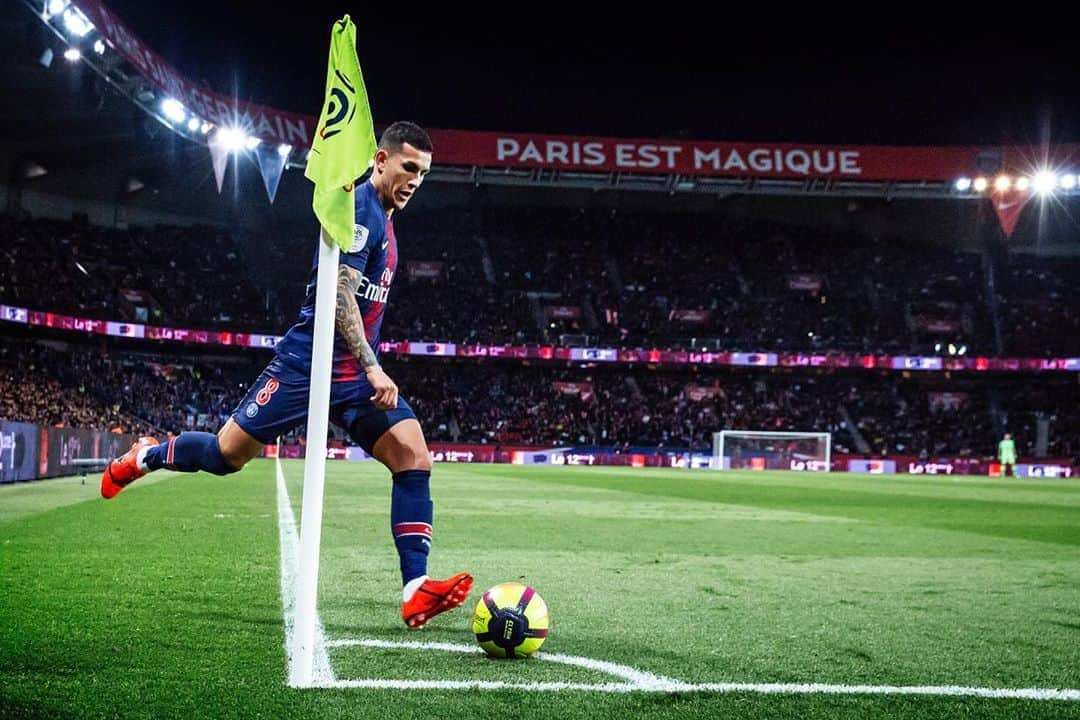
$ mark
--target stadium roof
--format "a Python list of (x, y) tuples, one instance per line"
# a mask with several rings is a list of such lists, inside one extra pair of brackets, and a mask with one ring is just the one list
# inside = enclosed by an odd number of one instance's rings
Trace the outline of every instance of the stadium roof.
[(1025, 30), (992, 14), (983, 23), (967, 12), (951, 23), (935, 12), (932, 23), (917, 7), (881, 9), (882, 19), (861, 21), (845, 8), (831, 16), (819, 4), (810, 12), (741, 9), (712, 23), (687, 13), (598, 13), (589, 18), (573, 6), (544, 5), (512, 20), (509, 15), (464, 12), (445, 18), (392, 6), (311, 0), (282, 13), (263, 1), (148, 3), (143, 0), (109, 0), (107, 4), (141, 37), (187, 76), (242, 99), (313, 115), (321, 106), (328, 30), (332, 21), (349, 11), (358, 25), (358, 50), (378, 123), (407, 117), (428, 126), (458, 129), (586, 135), (866, 144), (1024, 144), (1045, 141), (1077, 141), (1075, 119), (1080, 117), (1080, 91), (1075, 81), (1076, 36), (1064, 23), (1038, 22)]
[[(1077, 92), (1072, 83), (1057, 85), (1071, 66), (1020, 46), (994, 57), (938, 42), (901, 25), (873, 36), (873, 43), (820, 17), (820, 27), (800, 33), (785, 25), (755, 25), (749, 20), (696, 39), (674, 32), (643, 42), (633, 30), (611, 20), (603, 33), (588, 24), (552, 30), (550, 24), (491, 27), (475, 42), (476, 28), (424, 18), (411, 27), (369, 15), (360, 19), (358, 46), (378, 122), (407, 116), (432, 127), (627, 137), (716, 138), (730, 141), (779, 139), (826, 143), (948, 142), (1059, 139), (1053, 125), (1054, 114), (1080, 112)], [(9, 110), (0, 119), (4, 161), (38, 163), (52, 173), (37, 185), (64, 190), (92, 178), (93, 186), (79, 191), (106, 199), (124, 198), (133, 184), (168, 196), (172, 210), (202, 216), (210, 206), (224, 222), (257, 209), (252, 204), (218, 202), (205, 148), (182, 140), (117, 93), (83, 66), (43, 68), (37, 59), (50, 38), (25, 3), (8, 4), (0, 17), (10, 58), (2, 72)], [(104, 4), (178, 71), (224, 95), (311, 115), (321, 102), (327, 28), (343, 8), (315, 1), (290, 18), (287, 28), (261, 5), (240, 1), (213, 8), (200, 0), (177, 6), (109, 0)], [(687, 186), (691, 191), (719, 195), (746, 192), (878, 195), (892, 197), (940, 197), (950, 192), (951, 180), (897, 184), (790, 180), (757, 182), (752, 178), (694, 178), (674, 173), (562, 172), (549, 168), (489, 168), (472, 161), (451, 166), (444, 156), (432, 179), (467, 183), (672, 191)], [(263, 193), (256, 173), (231, 173), (237, 198)], [(307, 187), (296, 172), (284, 174), (282, 195), (303, 197), (294, 209), (305, 212)], [(985, 64), (976, 72), (971, 58)]]

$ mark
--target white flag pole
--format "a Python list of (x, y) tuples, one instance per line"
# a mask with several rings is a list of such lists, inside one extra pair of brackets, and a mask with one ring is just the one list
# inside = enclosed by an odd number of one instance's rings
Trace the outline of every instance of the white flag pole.
[(334, 338), (334, 317), (339, 248), (324, 230), (320, 228), (314, 331), (308, 411), (299, 555), (299, 573), (296, 600), (296, 622), (293, 646), (290, 650), (292, 672), (288, 683), (294, 687), (310, 687), (312, 683), (319, 565), (332, 361)]

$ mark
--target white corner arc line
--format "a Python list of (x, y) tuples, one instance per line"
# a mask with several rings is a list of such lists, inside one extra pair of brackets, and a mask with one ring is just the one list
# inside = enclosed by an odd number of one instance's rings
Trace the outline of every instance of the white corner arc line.
[[(574, 666), (611, 675), (626, 681), (635, 687), (659, 687), (670, 688), (681, 687), (683, 683), (669, 678), (638, 670), (629, 666), (577, 656), (541, 652), (537, 652), (533, 657), (539, 660)], [(432, 650), (473, 654), (484, 652), (476, 645), (411, 641), (392, 641), (365, 639), (354, 640), (353, 639), (329, 641), (328, 646), (333, 647), (358, 646), (372, 648), (395, 649)]]
[[(296, 589), (299, 547), (299, 538), (280, 460), (276, 458), (277, 500), (281, 561), (281, 591), (285, 630), (285, 650), (288, 662), (286, 678), (293, 677), (292, 641), (295, 628)], [(332, 683), (336, 681), (326, 649), (327, 644), (320, 618), (316, 613), (314, 639), (315, 643), (312, 674), (313, 685), (320, 686), (324, 683)]]

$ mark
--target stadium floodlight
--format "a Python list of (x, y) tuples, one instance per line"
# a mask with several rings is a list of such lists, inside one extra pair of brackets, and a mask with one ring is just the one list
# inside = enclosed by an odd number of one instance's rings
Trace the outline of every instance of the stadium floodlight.
[(68, 32), (80, 38), (84, 37), (91, 32), (94, 28), (93, 24), (76, 8), (69, 7), (63, 14), (63, 19), (64, 25)]
[(1007, 175), (1000, 175), (995, 179), (994, 188), (999, 192), (1004, 192), (1009, 190), (1012, 184), (1011, 178)]
[(180, 102), (173, 98), (165, 98), (161, 103), (161, 109), (165, 116), (173, 123), (182, 123), (186, 117), (186, 111), (184, 107)]
[(64, 53), (64, 58), (70, 62), (74, 62), (78, 61), (81, 57), (81, 51), (77, 48), (68, 48)]
[(1030, 180), (1027, 176), (1020, 176), (1016, 181), (1015, 186), (1018, 191), (1023, 192), (1027, 191), (1030, 184)]
[(1071, 173), (1067, 173), (1062, 175), (1060, 179), (1060, 185), (1062, 189), (1071, 190), (1075, 188), (1077, 184), (1077, 176)]
[(205, 135), (209, 133), (213, 126), (210, 122), (203, 121), (200, 127), (200, 132)]
[(247, 143), (248, 137), (244, 131), (238, 128), (223, 127), (218, 129), (215, 135), (215, 140), (223, 145), (227, 151), (235, 153), (243, 149)]
[(1046, 195), (1052, 193), (1057, 183), (1057, 177), (1052, 171), (1042, 170), (1035, 174), (1032, 182), (1033, 188), (1039, 195)]
[(934, 347), (934, 351), (936, 352), (940, 352), (942, 347), (940, 343), (936, 343)]
[(54, 16), (62, 13), (69, 3), (69, 0), (49, 0), (47, 4), (47, 9), (46, 11), (48, 16)]
[(981, 192), (985, 191), (988, 185), (988, 180), (984, 177), (977, 177), (973, 182), (973, 187), (976, 192)]
[(245, 147), (248, 151), (252, 151), (262, 143), (261, 139), (257, 137), (253, 136), (246, 136)]
[(967, 350), (966, 345), (961, 345), (958, 350), (957, 354), (962, 356), (966, 354)]
[(196, 117), (192, 116), (188, 121), (187, 126), (188, 130), (194, 132), (198, 130), (202, 124), (200, 120)]
[(292, 146), (288, 144), (280, 144), (278, 147), (278, 153), (280, 157), (287, 158), (292, 150)]
[(971, 187), (972, 183), (971, 179), (966, 177), (959, 177), (955, 182), (954, 186), (956, 191), (960, 192), (964, 192), (968, 191)]
[(105, 51), (105, 44), (100, 38), (94, 42), (93, 47), (94, 52), (99, 55), (103, 55)]

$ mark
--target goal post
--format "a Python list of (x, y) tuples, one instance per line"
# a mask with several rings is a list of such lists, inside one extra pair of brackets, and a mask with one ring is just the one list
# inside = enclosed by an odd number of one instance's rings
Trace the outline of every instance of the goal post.
[(713, 449), (712, 468), (723, 470), (760, 470), (773, 469), (826, 472), (831, 470), (831, 434), (827, 432), (790, 432), (723, 430), (713, 434)]

